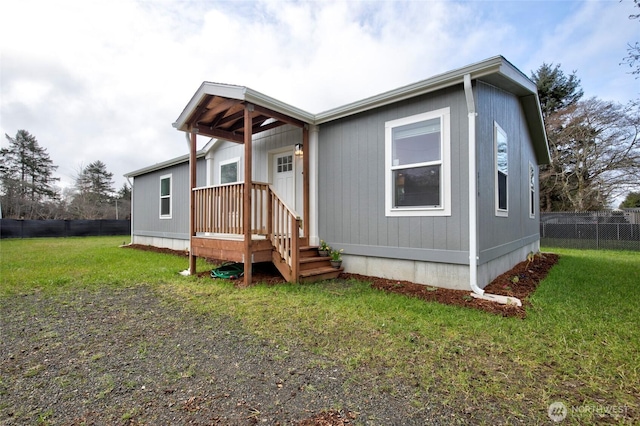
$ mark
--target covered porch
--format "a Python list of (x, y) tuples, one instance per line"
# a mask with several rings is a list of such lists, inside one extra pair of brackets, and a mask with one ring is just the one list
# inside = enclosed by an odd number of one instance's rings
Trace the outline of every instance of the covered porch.
[[(337, 274), (341, 271), (331, 268), (327, 259), (318, 259), (316, 247), (309, 246), (310, 225), (309, 154), (310, 139), (309, 130), (313, 117), (307, 113), (245, 87), (204, 82), (194, 95), (174, 125), (177, 129), (186, 133), (189, 144), (190, 194), (190, 256), (189, 269), (191, 274), (195, 273), (196, 256), (243, 262), (245, 283), (252, 283), (252, 263), (269, 261), (274, 263), (286, 280), (293, 282), (316, 278), (328, 278), (327, 274)], [(252, 173), (254, 164), (253, 135), (287, 125), (301, 129), (300, 145), (302, 162), (302, 214), (298, 214), (268, 182), (256, 182)], [(244, 170), (240, 182), (206, 187), (196, 187), (197, 163), (197, 135), (219, 139), (243, 145)]]

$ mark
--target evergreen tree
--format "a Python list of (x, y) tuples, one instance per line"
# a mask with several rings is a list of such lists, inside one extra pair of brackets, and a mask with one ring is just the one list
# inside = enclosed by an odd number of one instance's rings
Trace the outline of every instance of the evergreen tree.
[(575, 71), (567, 77), (560, 68), (560, 64), (555, 65), (543, 63), (537, 71), (532, 74), (531, 78), (537, 86), (542, 112), (545, 119), (558, 110), (574, 104), (579, 101), (583, 95), (583, 91), (580, 87), (580, 81), (576, 76)]
[(131, 200), (131, 187), (126, 183), (125, 182), (119, 190), (118, 189), (117, 195), (118, 199), (129, 201)]
[(82, 170), (76, 179), (76, 189), (81, 193), (88, 195), (93, 202), (103, 203), (111, 200), (114, 194), (113, 181), (113, 173), (107, 171), (106, 164), (99, 160), (90, 164)]
[(116, 200), (116, 210), (117, 212), (116, 219), (130, 219), (131, 215), (131, 187), (125, 183), (124, 183), (117, 193)]
[(559, 211), (567, 209), (572, 210), (568, 205), (569, 204), (562, 193), (562, 189), (565, 182), (563, 178), (563, 167), (566, 162), (565, 153), (572, 148), (566, 146), (557, 133), (562, 130), (553, 126), (553, 114), (576, 103), (584, 95), (579, 85), (580, 81), (574, 73), (567, 77), (558, 65), (543, 63), (538, 70), (531, 75), (531, 79), (536, 83), (550, 149), (551, 165), (540, 166), (540, 211)]
[(114, 196), (113, 179), (113, 173), (107, 171), (106, 165), (102, 161), (98, 160), (81, 169), (75, 180), (75, 194), (72, 201), (69, 206), (70, 212), (73, 217), (81, 219), (100, 219), (109, 218), (115, 216), (115, 211), (111, 212), (113, 210), (111, 206)]
[(24, 218), (28, 219), (39, 218), (47, 218), (42, 208), (44, 203), (58, 198), (58, 194), (53, 184), (60, 179), (52, 176), (57, 168), (53, 163), (45, 149), (41, 147), (35, 137), (25, 130), (19, 130), (14, 138), (4, 134), (9, 143), (9, 147), (0, 149), (0, 179), (2, 202), (5, 217)]
[(640, 208), (640, 192), (630, 192), (626, 197), (624, 201), (620, 204), (619, 208), (623, 209), (624, 208)]

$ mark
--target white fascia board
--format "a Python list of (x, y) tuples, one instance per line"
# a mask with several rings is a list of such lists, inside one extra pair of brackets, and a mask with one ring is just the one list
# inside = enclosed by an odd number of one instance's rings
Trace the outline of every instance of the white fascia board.
[(501, 58), (503, 62), (500, 68), (500, 74), (509, 79), (526, 90), (533, 94), (537, 94), (537, 87), (535, 83), (528, 77), (507, 60), (505, 58)]
[(315, 124), (320, 124), (354, 114), (366, 111), (375, 108), (436, 91), (444, 88), (463, 83), (465, 74), (470, 74), (472, 79), (480, 78), (480, 77), (498, 72), (505, 61), (503, 57), (497, 56), (487, 60), (445, 73), (405, 86), (333, 109), (317, 114)]
[[(152, 172), (164, 169), (172, 166), (181, 164), (189, 161), (190, 154), (186, 154), (181, 156), (149, 166), (127, 173), (122, 176), (127, 177), (134, 177), (146, 174)], [(199, 150), (196, 154), (196, 158), (201, 158), (205, 156), (206, 152), (203, 150)]]
[(463, 83), (465, 74), (469, 74), (472, 79), (481, 79), (487, 76), (499, 76), (522, 88), (524, 92), (535, 94), (537, 89), (534, 83), (502, 56), (497, 56), (457, 69), (405, 86), (336, 108), (315, 115), (315, 124), (320, 124), (351, 115), (425, 94)]
[(249, 88), (246, 88), (245, 96), (244, 100), (248, 102), (274, 111), (288, 116), (309, 124), (313, 124), (315, 117), (314, 115), (301, 109), (288, 104), (258, 92)]
[(185, 126), (186, 122), (201, 102), (205, 96), (211, 95), (248, 102), (278, 112), (307, 123), (312, 123), (314, 119), (313, 115), (301, 109), (292, 106), (244, 86), (240, 86), (207, 82), (203, 82), (173, 125), (176, 129), (184, 131), (190, 131)]

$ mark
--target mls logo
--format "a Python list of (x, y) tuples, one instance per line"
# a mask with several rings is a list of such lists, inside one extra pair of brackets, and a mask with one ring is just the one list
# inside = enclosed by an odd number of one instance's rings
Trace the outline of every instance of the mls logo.
[(554, 422), (559, 422), (565, 419), (567, 415), (567, 408), (564, 403), (560, 402), (555, 402), (550, 404), (548, 410), (548, 415), (550, 419)]

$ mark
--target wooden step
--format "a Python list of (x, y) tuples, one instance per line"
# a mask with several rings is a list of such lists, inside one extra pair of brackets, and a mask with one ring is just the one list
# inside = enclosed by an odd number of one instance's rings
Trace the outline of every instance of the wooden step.
[(299, 247), (300, 258), (313, 257), (317, 257), (318, 255), (318, 247), (316, 246), (303, 246)]
[(309, 270), (301, 271), (299, 281), (308, 283), (311, 282), (333, 279), (337, 278), (344, 268), (334, 268), (330, 266), (325, 267), (320, 267)]
[(310, 270), (322, 267), (331, 267), (330, 260), (331, 258), (328, 256), (324, 257), (316, 256), (314, 257), (302, 257), (299, 259), (300, 265), (300, 271)]

